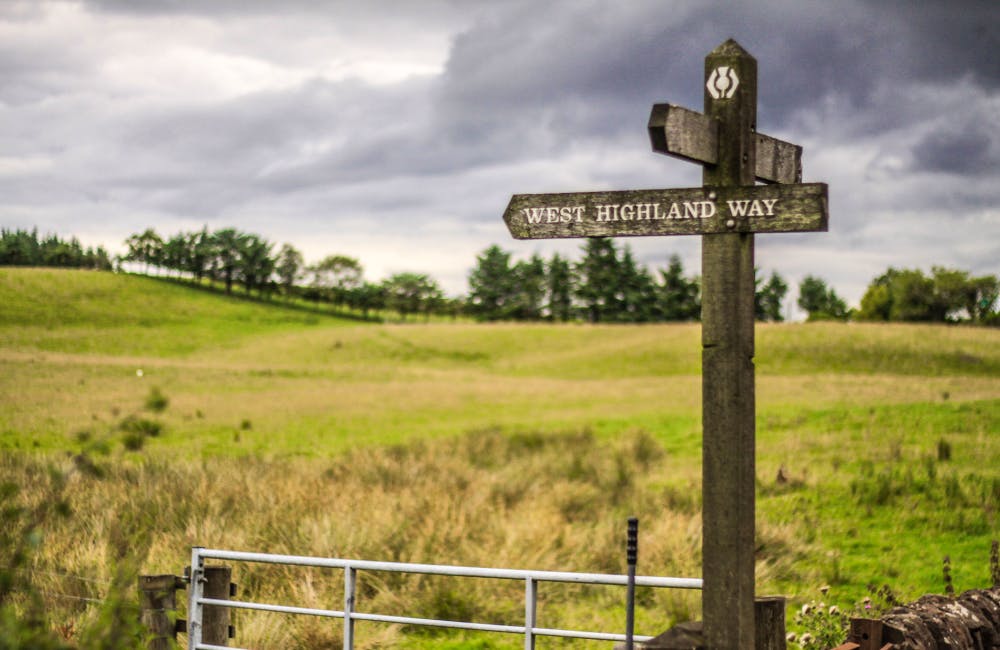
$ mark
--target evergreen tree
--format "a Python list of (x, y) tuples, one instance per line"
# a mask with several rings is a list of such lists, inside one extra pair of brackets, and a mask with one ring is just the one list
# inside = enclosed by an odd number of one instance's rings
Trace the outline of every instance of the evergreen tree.
[(518, 262), (513, 269), (514, 286), (516, 290), (514, 297), (514, 317), (521, 320), (540, 320), (545, 303), (546, 291), (546, 273), (545, 264), (541, 257), (535, 254), (529, 260)]
[(111, 258), (102, 246), (84, 248), (75, 237), (67, 241), (53, 234), (39, 240), (37, 229), (30, 231), (0, 229), (0, 266), (44, 266), (108, 270), (112, 268)]
[(37, 229), (30, 232), (20, 230), (10, 231), (5, 229), (0, 232), (0, 264), (10, 266), (37, 266), (42, 264)]
[(618, 264), (619, 271), (618, 275), (617, 310), (612, 319), (619, 322), (649, 322), (657, 319), (656, 309), (657, 297), (657, 287), (647, 268), (636, 263), (629, 246), (625, 245), (622, 251), (621, 258)]
[(584, 257), (575, 267), (577, 275), (576, 296), (582, 303), (586, 319), (592, 323), (614, 321), (619, 311), (618, 289), (619, 265), (616, 246), (610, 238), (588, 238), (583, 245)]
[(662, 282), (658, 292), (657, 309), (660, 319), (668, 321), (688, 321), (700, 319), (700, 281), (696, 278), (688, 279), (683, 276), (683, 267), (680, 257), (675, 254), (670, 257), (667, 270), (661, 272)]
[(476, 257), (476, 265), (468, 278), (469, 288), (468, 309), (472, 315), (481, 320), (495, 321), (512, 317), (517, 307), (516, 300), (516, 275), (510, 263), (510, 254), (501, 249), (496, 245), (492, 245)]
[(547, 265), (548, 299), (549, 297), (548, 309), (549, 317), (553, 320), (564, 322), (569, 321), (572, 317), (574, 285), (574, 276), (570, 263), (555, 252)]

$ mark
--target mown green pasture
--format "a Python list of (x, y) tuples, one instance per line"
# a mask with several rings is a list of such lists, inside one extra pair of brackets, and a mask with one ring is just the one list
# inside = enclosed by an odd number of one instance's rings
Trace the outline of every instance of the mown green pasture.
[[(127, 520), (144, 573), (179, 572), (192, 544), (249, 550), (580, 571), (622, 571), (625, 554), (615, 547), (626, 516), (638, 513), (642, 521), (640, 573), (697, 576), (700, 550), (700, 330), (697, 324), (634, 326), (442, 323), (379, 325), (340, 320), (302, 308), (227, 297), (151, 278), (75, 271), (0, 269), (0, 448), (5, 458), (0, 477), (30, 487), (39, 467), (51, 463), (81, 477), (66, 488), (76, 506), (70, 521), (53, 522), (35, 563), (41, 572), (110, 581), (109, 549), (121, 544), (114, 519)], [(794, 604), (820, 597), (819, 586), (830, 585), (826, 601), (847, 608), (866, 595), (866, 584), (889, 584), (902, 599), (943, 590), (942, 558), (950, 555), (954, 584), (961, 589), (987, 585), (989, 541), (1000, 536), (1000, 330), (965, 327), (820, 323), (757, 326), (758, 592), (788, 594)], [(382, 601), (388, 609), (515, 616), (519, 599), (485, 590), (407, 584)], [(584, 591), (543, 603), (552, 624), (620, 628), (618, 598)], [(245, 618), (246, 642), (336, 647), (337, 626)], [(640, 620), (647, 634), (698, 611), (696, 594), (648, 595)], [(474, 642), (465, 636), (434, 636), (364, 625), (370, 647)], [(282, 591), (253, 574), (246, 579), (263, 595), (316, 599), (316, 583), (336, 590), (337, 581), (313, 576), (310, 589)], [(48, 591), (81, 589), (53, 578)], [(97, 473), (80, 472), (81, 458), (100, 467)], [(502, 647), (498, 641), (476, 638), (477, 647)]]

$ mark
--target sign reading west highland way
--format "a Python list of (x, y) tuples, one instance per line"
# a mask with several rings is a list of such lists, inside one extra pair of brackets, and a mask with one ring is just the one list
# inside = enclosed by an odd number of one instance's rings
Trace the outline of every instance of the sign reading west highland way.
[(751, 649), (767, 645), (755, 637), (755, 537), (754, 233), (826, 231), (828, 226), (828, 192), (825, 183), (801, 183), (801, 147), (756, 132), (757, 62), (734, 40), (728, 40), (705, 57), (704, 113), (668, 104), (655, 104), (647, 127), (654, 151), (703, 165), (703, 186), (698, 188), (513, 195), (503, 217), (513, 237), (520, 239), (678, 235), (702, 235), (702, 274), (703, 570), (702, 613), (706, 649), (715, 650)]
[(770, 232), (823, 231), (827, 229), (827, 185), (819, 183), (810, 184), (649, 190), (523, 195), (513, 196), (503, 217), (512, 235), (518, 239), (533, 239), (707, 234), (733, 232)]

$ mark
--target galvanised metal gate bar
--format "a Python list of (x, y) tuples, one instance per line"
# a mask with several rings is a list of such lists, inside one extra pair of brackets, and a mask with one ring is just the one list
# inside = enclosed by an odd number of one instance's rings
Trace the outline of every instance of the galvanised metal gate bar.
[[(538, 627), (536, 617), (537, 590), (539, 582), (555, 582), (600, 585), (627, 585), (627, 576), (619, 575), (502, 569), (338, 559), (242, 552), (194, 547), (192, 551), (188, 635), (188, 650), (232, 650), (202, 642), (203, 609), (204, 605), (344, 619), (344, 650), (354, 650), (354, 621), (371, 621), (398, 624), (428, 626), (525, 635), (525, 650), (533, 650), (536, 636), (546, 636), (608, 641), (625, 641), (625, 634), (566, 630)], [(355, 588), (358, 571), (373, 571), (516, 580), (525, 581), (525, 625), (504, 625), (391, 616), (355, 611)], [(206, 598), (204, 594), (204, 565), (208, 559), (340, 569), (344, 570), (344, 609), (340, 611)], [(634, 584), (638, 586), (686, 589), (702, 589), (702, 579), (687, 578), (637, 576)], [(635, 636), (634, 641), (644, 641), (653, 637)]]

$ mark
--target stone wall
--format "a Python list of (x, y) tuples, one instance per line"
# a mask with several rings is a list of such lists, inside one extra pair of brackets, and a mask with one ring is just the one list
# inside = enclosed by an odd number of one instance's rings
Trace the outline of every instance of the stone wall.
[(892, 609), (879, 619), (852, 619), (848, 641), (837, 650), (958, 650), (1000, 650), (1000, 586), (989, 589), (968, 591), (957, 597), (927, 595), (912, 603)]

